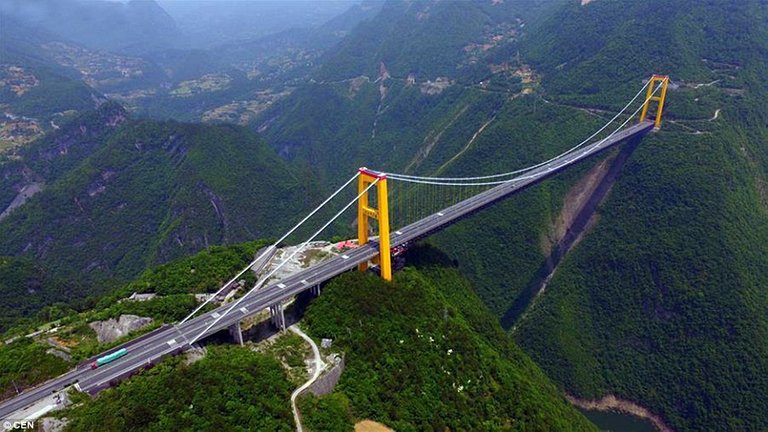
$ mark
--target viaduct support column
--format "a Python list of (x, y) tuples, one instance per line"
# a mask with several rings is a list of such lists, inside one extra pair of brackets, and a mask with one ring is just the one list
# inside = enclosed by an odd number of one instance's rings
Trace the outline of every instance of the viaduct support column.
[(286, 325), (283, 306), (282, 303), (277, 303), (269, 307), (271, 319), (271, 323), (277, 328), (283, 331), (286, 329)]
[(229, 332), (235, 342), (242, 346), (244, 345), (244, 343), (241, 325), (240, 326), (240, 321), (237, 322), (229, 327)]

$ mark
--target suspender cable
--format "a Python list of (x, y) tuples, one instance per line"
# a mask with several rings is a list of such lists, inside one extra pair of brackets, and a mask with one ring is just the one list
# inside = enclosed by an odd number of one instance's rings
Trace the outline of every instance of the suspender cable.
[(207, 299), (185, 318), (175, 325), (181, 325), (192, 317), (208, 303), (212, 299), (216, 297), (222, 291), (231, 284), (233, 283), (247, 271), (252, 268), (253, 265), (262, 259), (298, 228), (302, 225), (311, 217), (315, 214), (358, 177), (359, 173), (358, 171), (352, 177), (316, 208), (306, 216), (296, 225), (292, 228), (279, 239), (271, 245), (261, 254), (225, 284), (211, 296)]
[(218, 317), (201, 332), (188, 343), (191, 345), (199, 339), (218, 322), (235, 308), (246, 298), (258, 289), (276, 272), (298, 253), (300, 252), (324, 230), (331, 224), (353, 204), (380, 180), (377, 178), (343, 208), (299, 247), (299, 248), (286, 258), (267, 275), (258, 281), (254, 287), (244, 295), (237, 300), (229, 309)]
[[(535, 177), (537, 174), (520, 176), (505, 180), (501, 180), (482, 182), (471, 182), (461, 183), (446, 181), (442, 181), (445, 179), (435, 178), (431, 180), (415, 179), (410, 177), (406, 178), (396, 174), (386, 174), (388, 179), (414, 183), (421, 184), (446, 185), (451, 186), (491, 186), (529, 179)], [(604, 138), (588, 146), (581, 154), (585, 154), (603, 143), (624, 128), (628, 122), (638, 114), (643, 107), (642, 105), (620, 125)], [(535, 165), (533, 169), (542, 167), (555, 161), (559, 158), (566, 155), (572, 151), (568, 151), (555, 158)], [(652, 98), (664, 84), (662, 83), (655, 89), (651, 95)], [(562, 165), (555, 164), (553, 168), (558, 168)], [(531, 171), (526, 168), (525, 172)]]
[[(431, 180), (438, 181), (460, 181), (483, 180), (495, 178), (505, 177), (526, 172), (542, 166), (570, 153), (580, 148), (604, 130), (627, 110), (650, 84), (649, 80), (629, 102), (615, 116), (599, 129), (580, 143), (568, 150), (548, 160), (535, 165), (517, 170), (504, 173), (483, 176), (469, 177), (433, 177), (417, 176), (393, 173), (384, 173), (389, 177), (401, 179)], [(654, 93), (658, 92), (658, 87)]]

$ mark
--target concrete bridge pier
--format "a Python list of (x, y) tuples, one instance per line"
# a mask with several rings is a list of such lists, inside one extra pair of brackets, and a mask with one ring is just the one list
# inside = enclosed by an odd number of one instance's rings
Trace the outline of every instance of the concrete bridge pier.
[(244, 344), (242, 329), (240, 323), (240, 321), (239, 321), (229, 327), (229, 332), (235, 342), (241, 346), (245, 345)]
[(274, 326), (282, 331), (286, 330), (286, 324), (284, 312), (282, 303), (277, 303), (269, 307), (270, 313), (270, 318), (271, 322)]
[(321, 292), (321, 288), (319, 284), (314, 286), (310, 289), (311, 294), (317, 297), (318, 296), (319, 296)]

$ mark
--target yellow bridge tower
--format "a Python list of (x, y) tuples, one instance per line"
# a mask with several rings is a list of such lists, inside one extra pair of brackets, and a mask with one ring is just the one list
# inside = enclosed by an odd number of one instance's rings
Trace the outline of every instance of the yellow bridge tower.
[[(646, 120), (651, 102), (657, 102), (657, 106), (655, 118), (654, 128), (659, 129), (661, 125), (662, 116), (666, 94), (669, 82), (669, 76), (663, 75), (656, 75), (652, 75), (648, 84), (646, 98), (640, 117), (641, 122)], [(661, 85), (661, 91), (658, 96), (654, 96), (655, 90), (658, 85)]]
[[(372, 261), (379, 264), (382, 279), (392, 281), (389, 216), (387, 188), (387, 179), (385, 174), (374, 172), (364, 167), (359, 169), (359, 177), (358, 190), (361, 195), (358, 201), (358, 244), (361, 246), (369, 242), (370, 219), (375, 219), (378, 226), (379, 255)], [(375, 182), (376, 194), (376, 209), (370, 206), (368, 187)], [(366, 271), (369, 263), (362, 263), (357, 267), (361, 271)]]

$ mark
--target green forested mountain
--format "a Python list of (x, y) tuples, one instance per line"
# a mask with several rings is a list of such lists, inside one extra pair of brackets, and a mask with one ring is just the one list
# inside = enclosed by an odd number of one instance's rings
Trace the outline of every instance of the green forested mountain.
[(117, 388), (106, 391), (94, 400), (85, 400), (66, 414), (69, 421), (65, 431), (86, 431), (99, 430), (108, 431), (173, 429), (178, 430), (249, 430), (294, 431), (290, 405), (291, 384), (278, 361), (268, 355), (237, 347), (212, 347), (205, 358), (192, 364), (186, 364), (178, 359), (171, 360), (140, 376), (134, 378)]
[[(301, 412), (306, 430), (322, 431), (351, 430), (356, 420), (375, 419), (402, 431), (439, 429), (553, 431), (595, 430), (593, 426), (569, 405), (540, 369), (507, 337), (465, 280), (440, 252), (426, 247), (412, 252), (411, 265), (389, 285), (372, 274), (350, 273), (332, 282), (308, 308), (304, 322), (311, 336), (334, 338), (333, 352), (344, 354), (346, 367), (336, 392), (321, 398), (307, 396), (300, 399)], [(265, 343), (256, 349), (250, 343), (245, 347), (208, 345), (204, 358), (191, 362), (182, 358), (169, 359), (93, 399), (77, 393), (73, 396), (75, 404), (57, 415), (69, 419), (65, 430), (152, 430), (168, 427), (198, 430), (241, 428), (248, 430), (294, 430), (290, 407), (290, 392), (305, 379), (286, 373), (278, 350)], [(163, 314), (170, 304), (191, 285), (206, 290), (214, 280), (201, 271), (219, 272), (250, 258), (258, 244), (246, 244), (220, 248), (152, 269), (130, 286), (151, 285), (161, 296), (144, 302), (103, 302), (91, 311), (66, 316), (57, 322), (59, 340), (80, 340), (71, 350), (76, 361), (88, 352), (93, 334), (86, 322), (116, 317), (123, 313), (136, 313), (166, 322), (173, 317)], [(45, 336), (37, 340), (25, 338), (0, 347), (0, 394), (12, 394), (11, 378), (26, 388), (64, 370), (72, 364), (45, 353)], [(159, 274), (168, 275), (160, 289), (156, 284)], [(303, 348), (298, 351), (298, 365), (302, 365)], [(190, 275), (189, 266), (202, 270)]]
[[(438, 95), (428, 95), (384, 75), (381, 62), (392, 77), (412, 72), (413, 66), (390, 53), (407, 44), (383, 37), (385, 25), (368, 22), (368, 38), (356, 42), (350, 37), (324, 69), (326, 80), (300, 90), (265, 116), (265, 137), (284, 157), (329, 167), (380, 164), (385, 169), (447, 175), (476, 175), (509, 170), (546, 158), (576, 143), (608, 119), (653, 73), (670, 74), (672, 81), (663, 131), (645, 138), (635, 150), (581, 242), (564, 259), (551, 282), (526, 315), (526, 306), (538, 289), (564, 217), (564, 202), (582, 189), (590, 171), (614, 159), (587, 163), (455, 226), (431, 240), (448, 252), (473, 282), (483, 301), (510, 326), (516, 326), (514, 336), (566, 390), (582, 397), (598, 397), (610, 393), (643, 404), (680, 430), (763, 429), (767, 418), (758, 407), (768, 391), (765, 380), (766, 282), (762, 270), (765, 252), (765, 182), (766, 19), (765, 2), (628, 2), (598, 0), (582, 6), (578, 1), (555, 4), (526, 22), (525, 29), (507, 44), (490, 49), (483, 66), (505, 62), (531, 67), (535, 83), (532, 96), (509, 98), (506, 92), (490, 94), (463, 75), (437, 66), (442, 56), (425, 56), (424, 63), (458, 82)], [(492, 120), (467, 150), (443, 167), (487, 120)], [(328, 147), (354, 149), (325, 162)], [(349, 79), (359, 74), (383, 78), (377, 83)], [(411, 38), (409, 44), (425, 42), (426, 38)], [(379, 84), (384, 83), (386, 97), (382, 99)], [(311, 100), (324, 100), (325, 110)], [(393, 16), (387, 26), (398, 28)]]
[(6, 153), (13, 153), (14, 148), (30, 142), (44, 134), (59, 127), (79, 112), (90, 111), (106, 100), (101, 94), (80, 80), (79, 74), (73, 69), (60, 66), (47, 55), (41, 46), (54, 40), (54, 36), (44, 30), (19, 21), (6, 14), (0, 7), (0, 96), (0, 158)]
[(6, 311), (0, 319), (0, 332), (6, 331), (9, 327), (17, 325), (25, 321), (32, 321), (37, 317), (44, 321), (50, 317), (36, 315), (45, 306), (58, 302), (62, 303), (75, 301), (88, 294), (83, 288), (82, 285), (53, 276), (43, 268), (28, 259), (5, 256), (1, 256), (0, 261), (0, 304)]
[(338, 80), (362, 75), (375, 76), (379, 74), (380, 66), (383, 62), (392, 75), (403, 78), (412, 73), (424, 78), (434, 78), (440, 76), (455, 76), (465, 55), (464, 48), (471, 43), (481, 43), (484, 30), (499, 24), (512, 22), (519, 10), (513, 2), (493, 4), (489, 2), (453, 2), (426, 1), (422, 2), (386, 2), (379, 14), (373, 19), (362, 23), (329, 54), (329, 59), (315, 78), (322, 80)]
[[(124, 112), (112, 105), (105, 105), (98, 114), (85, 116), (28, 148), (22, 160), (4, 165), (11, 188), (34, 181), (43, 190), (11, 212), (0, 223), (1, 250), (5, 253), (37, 259), (57, 274), (93, 278), (134, 276), (150, 265), (197, 251), (211, 245), (254, 239), (277, 233), (294, 220), (285, 218), (314, 200), (313, 185), (303, 185), (296, 173), (252, 133), (238, 126), (213, 126), (126, 119)], [(281, 201), (294, 203), (292, 207), (274, 206)], [(6, 203), (13, 199), (12, 193), (3, 195)]]
[(473, 292), (470, 285), (439, 251), (418, 248), (413, 257), (418, 267), (408, 267), (389, 284), (371, 274), (351, 273), (334, 280), (309, 307), (305, 320), (312, 336), (333, 338), (335, 350), (344, 351), (346, 367), (335, 393), (319, 398), (308, 397), (302, 404), (307, 423), (314, 430), (345, 430), (340, 426), (353, 420), (373, 419), (397, 430), (525, 430), (530, 431), (593, 430), (593, 426), (570, 406), (524, 353), (511, 342)]
[[(333, 50), (327, 54), (320, 69), (309, 84), (303, 86), (265, 112), (255, 124), (270, 145), (286, 158), (318, 170), (323, 178), (335, 178), (362, 165), (413, 171), (419, 170), (427, 155), (437, 155), (432, 159), (445, 161), (458, 152), (481, 126), (496, 113), (505, 97), (521, 90), (520, 79), (509, 65), (491, 71), (486, 63), (504, 63), (500, 56), (511, 49), (520, 34), (523, 22), (517, 19), (524, 7), (514, 2), (387, 2), (377, 16), (360, 24)], [(506, 84), (493, 87), (496, 82)]]
[[(768, 275), (764, 263), (768, 254), (767, 140), (768, 136), (768, 5), (762, 0), (557, 1), (387, 2), (378, 15), (357, 27), (327, 55), (315, 77), (266, 109), (252, 125), (266, 141), (241, 128), (123, 119), (107, 128), (104, 110), (121, 111), (111, 104), (29, 147), (19, 160), (0, 165), (0, 201), (5, 209), (30, 182), (43, 184), (43, 190), (0, 222), (0, 253), (21, 256), (23, 273), (34, 273), (30, 258), (51, 266), (50, 274), (133, 277), (149, 266), (211, 245), (276, 234), (317, 194), (298, 177), (311, 171), (313, 188), (323, 189), (350, 175), (357, 166), (420, 174), (455, 176), (489, 174), (515, 169), (553, 156), (589, 135), (623, 105), (653, 72), (672, 76), (663, 129), (593, 162), (587, 162), (464, 221), (429, 239), (447, 254), (511, 337), (563, 391), (585, 399), (614, 394), (656, 412), (675, 430), (763, 430), (768, 428), (768, 413), (762, 408), (768, 395)], [(513, 425), (498, 419), (526, 419), (534, 430), (583, 421), (563, 405), (549, 383), (531, 391), (543, 376), (496, 327), (479, 329), (487, 314), (470, 315), (475, 299), (458, 306), (452, 292), (462, 286), (454, 270), (409, 269), (393, 284), (409, 298), (362, 276), (345, 277), (309, 308), (308, 321), (317, 336), (333, 335), (354, 361), (334, 396), (304, 402), (309, 422), (319, 429), (369, 416), (402, 430), (441, 427), (480, 429)], [(414, 383), (453, 388), (451, 381), (425, 373), (442, 366), (446, 358), (399, 350), (395, 337), (414, 324), (453, 335), (470, 353), (464, 373), (491, 374), (500, 387), (480, 385), (472, 401), (457, 393), (425, 398)], [(627, 157), (617, 178), (608, 177), (609, 192), (579, 234), (579, 242), (558, 263), (553, 252), (575, 223), (574, 204), (602, 173)], [(162, 290), (161, 278), (179, 276), (159, 270), (140, 281)], [(422, 412), (441, 412), (447, 423), (423, 423)], [(556, 412), (553, 418), (533, 418), (541, 412)], [(404, 374), (399, 364), (419, 364)], [(553, 279), (543, 280), (556, 264)]]
[[(681, 87), (669, 94), (668, 116), (662, 131), (643, 140), (599, 214), (599, 223), (563, 264), (530, 314), (520, 323), (515, 337), (549, 374), (578, 396), (596, 397), (610, 392), (641, 403), (660, 413), (675, 430), (765, 430), (768, 426), (768, 413), (760, 408), (768, 395), (767, 331), (768, 279), (764, 264), (767, 254), (768, 216), (765, 197), (766, 166), (766, 99), (768, 32), (766, 2), (638, 2), (629, 6), (624, 2), (598, 1), (585, 7), (566, 7), (530, 35), (529, 52), (549, 73), (542, 82), (545, 89), (570, 99), (596, 100), (612, 80), (623, 82), (632, 75), (633, 64), (671, 75)], [(549, 68), (556, 63), (565, 64), (558, 72)], [(535, 36), (548, 33), (549, 40)], [(614, 19), (617, 25), (604, 27)]]

